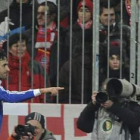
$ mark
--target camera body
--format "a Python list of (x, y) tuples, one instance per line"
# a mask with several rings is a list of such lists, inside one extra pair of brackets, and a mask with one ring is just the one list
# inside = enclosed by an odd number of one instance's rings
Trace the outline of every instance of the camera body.
[(35, 127), (29, 124), (25, 124), (27, 125), (19, 125), (15, 128), (15, 132), (16, 132), (18, 136), (29, 136), (28, 133), (31, 133), (33, 136), (35, 133)]
[(108, 92), (101, 92), (103, 91), (99, 92), (98, 93), (96, 96), (96, 104), (100, 105), (102, 103), (106, 102), (109, 98), (108, 94), (106, 93)]

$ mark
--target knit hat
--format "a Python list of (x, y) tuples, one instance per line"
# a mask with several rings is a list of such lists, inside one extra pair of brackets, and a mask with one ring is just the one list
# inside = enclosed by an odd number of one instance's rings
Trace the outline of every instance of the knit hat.
[(115, 55), (121, 56), (120, 55), (120, 47), (116, 46), (111, 46), (110, 51), (110, 56)]
[(80, 8), (81, 7), (84, 5), (89, 8), (90, 12), (93, 13), (93, 2), (90, 0), (81, 0), (78, 5), (77, 8), (77, 12)]
[(41, 125), (43, 129), (45, 125), (45, 120), (43, 115), (37, 112), (33, 112), (29, 114), (25, 117), (25, 123), (26, 123), (31, 120), (37, 120)]

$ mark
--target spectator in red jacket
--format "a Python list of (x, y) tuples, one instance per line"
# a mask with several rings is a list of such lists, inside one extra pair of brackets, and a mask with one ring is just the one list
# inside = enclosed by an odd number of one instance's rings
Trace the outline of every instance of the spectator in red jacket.
[[(7, 82), (2, 82), (5, 84), (3, 85), (6, 89), (13, 90), (18, 90), (22, 91), (31, 89), (32, 88), (41, 88), (45, 86), (47, 87), (49, 86), (48, 77), (46, 77), (46, 81), (45, 83), (44, 72), (44, 68), (37, 62), (33, 60), (32, 62), (30, 55), (27, 51), (26, 43), (27, 41), (26, 35), (22, 34), (21, 41), (20, 43), (20, 34), (18, 34), (18, 33), (11, 36), (10, 35), (9, 42), (9, 67), (11, 71), (10, 70), (8, 79), (8, 84), (7, 86)], [(34, 98), (33, 101), (35, 103), (43, 103), (44, 101), (44, 96), (41, 95), (41, 96)], [(5, 43), (4, 48), (6, 48), (7, 47)], [(28, 102), (31, 102), (29, 99)], [(46, 82), (46, 86), (45, 84)], [(48, 102), (50, 102), (49, 100)]]

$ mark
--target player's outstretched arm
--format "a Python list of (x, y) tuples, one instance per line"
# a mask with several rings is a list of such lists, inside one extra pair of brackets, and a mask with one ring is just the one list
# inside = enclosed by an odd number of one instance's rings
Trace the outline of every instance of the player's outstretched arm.
[(43, 93), (51, 93), (51, 95), (55, 95), (59, 93), (58, 92), (59, 90), (63, 90), (65, 88), (63, 87), (51, 87), (47, 88), (41, 88), (40, 91), (41, 95)]

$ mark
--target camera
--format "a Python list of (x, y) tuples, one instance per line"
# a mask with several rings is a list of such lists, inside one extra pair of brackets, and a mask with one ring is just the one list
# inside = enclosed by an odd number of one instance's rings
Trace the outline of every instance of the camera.
[(106, 102), (109, 98), (109, 97), (107, 93), (108, 92), (98, 92), (97, 96), (96, 97), (96, 103), (100, 105), (102, 103)]
[(140, 87), (137, 85), (129, 83), (128, 81), (124, 79), (119, 79), (113, 78), (109, 80), (107, 84), (107, 90), (106, 88), (108, 95), (112, 98), (117, 98), (122, 97), (126, 98), (130, 97), (139, 96), (140, 94)]
[(137, 85), (129, 83), (128, 81), (124, 79), (119, 79), (113, 78), (109, 80), (106, 87), (106, 92), (99, 92), (96, 97), (96, 103), (100, 105), (100, 104), (105, 102), (109, 99), (113, 101), (117, 101), (121, 98), (129, 98), (130, 96), (131, 100), (134, 96), (140, 97), (140, 87)]
[(35, 127), (29, 124), (25, 124), (27, 125), (19, 125), (15, 128), (15, 132), (16, 132), (18, 136), (29, 136), (28, 133), (31, 133), (33, 136), (35, 133)]

